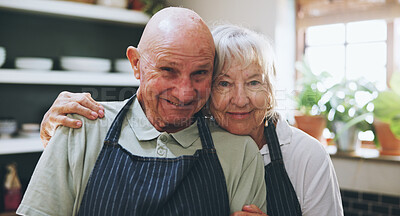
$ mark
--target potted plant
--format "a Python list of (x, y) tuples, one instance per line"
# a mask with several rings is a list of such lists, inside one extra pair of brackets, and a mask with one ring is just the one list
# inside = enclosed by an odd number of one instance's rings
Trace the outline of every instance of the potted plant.
[(335, 135), (335, 141), (339, 151), (350, 152), (356, 151), (360, 144), (358, 137), (358, 133), (361, 131), (373, 130), (372, 123), (373, 119), (372, 114), (373, 109), (372, 100), (377, 96), (377, 91), (374, 84), (364, 79), (360, 79), (356, 81), (348, 80), (344, 80), (330, 88), (325, 95), (328, 99), (329, 98), (326, 104), (328, 111), (328, 121), (327, 126)]
[(318, 75), (313, 73), (307, 61), (303, 60), (302, 62), (296, 62), (296, 69), (301, 73), (301, 77), (302, 78), (298, 79), (297, 87), (299, 91), (295, 99), (297, 111), (295, 115), (296, 127), (297, 127), (312, 136), (318, 140), (322, 143), (326, 144), (326, 140), (323, 136), (323, 131), (326, 127), (326, 108), (325, 103), (322, 99), (326, 91), (323, 81), (330, 76), (327, 72), (322, 72)]
[(374, 122), (376, 133), (381, 149), (380, 151), (382, 155), (400, 155), (400, 73), (398, 72), (393, 73), (389, 86), (391, 88), (385, 91), (379, 92), (378, 96), (373, 102), (374, 106), (374, 110), (373, 112), (375, 117)]

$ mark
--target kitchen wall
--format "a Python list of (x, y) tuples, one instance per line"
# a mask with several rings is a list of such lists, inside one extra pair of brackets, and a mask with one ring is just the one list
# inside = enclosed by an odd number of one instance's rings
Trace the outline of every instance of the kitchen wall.
[(200, 1), (192, 0), (168, 0), (169, 4), (175, 6), (182, 6), (194, 10), (211, 26), (220, 23), (227, 22), (244, 26), (261, 33), (270, 38), (275, 48), (277, 63), (277, 75), (276, 92), (278, 103), (277, 109), (283, 114), (290, 114), (292, 110), (288, 96), (292, 94), (294, 83), (295, 72), (294, 68), (295, 56), (295, 4), (293, 0), (275, 0), (271, 1), (259, 0), (250, 0), (246, 1), (238, 0), (204, 0)]

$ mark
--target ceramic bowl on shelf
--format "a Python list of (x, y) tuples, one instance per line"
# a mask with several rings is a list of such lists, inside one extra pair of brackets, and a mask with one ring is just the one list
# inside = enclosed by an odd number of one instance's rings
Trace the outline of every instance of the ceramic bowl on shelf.
[(4, 47), (0, 47), (0, 67), (2, 67), (5, 62), (6, 58), (6, 51)]
[(94, 72), (106, 72), (110, 71), (111, 67), (111, 60), (102, 58), (85, 57), (63, 56), (60, 61), (61, 65), (61, 68), (68, 71), (75, 71)]
[(117, 72), (128, 73), (133, 73), (133, 70), (129, 61), (130, 60), (124, 59), (116, 59), (114, 62), (115, 69)]
[(13, 118), (0, 118), (0, 137), (4, 138), (8, 138), (10, 137), (17, 132), (17, 121)]
[(48, 58), (28, 57), (17, 57), (15, 60), (15, 67), (18, 69), (37, 70), (51, 70), (53, 66), (53, 63), (52, 59)]

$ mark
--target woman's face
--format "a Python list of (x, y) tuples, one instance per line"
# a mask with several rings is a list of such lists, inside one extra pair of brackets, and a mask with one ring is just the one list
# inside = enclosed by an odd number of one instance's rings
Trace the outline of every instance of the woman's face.
[(251, 135), (258, 132), (263, 129), (263, 123), (268, 107), (268, 92), (267, 87), (264, 82), (264, 75), (262, 69), (256, 64), (252, 64), (245, 68), (244, 68), (238, 63), (233, 63), (229, 69), (215, 80), (213, 85), (210, 108), (212, 114), (220, 126), (233, 134), (246, 135)]

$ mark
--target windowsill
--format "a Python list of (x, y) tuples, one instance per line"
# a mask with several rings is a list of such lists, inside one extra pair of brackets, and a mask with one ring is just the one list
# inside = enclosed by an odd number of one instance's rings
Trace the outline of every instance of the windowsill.
[(359, 159), (363, 159), (380, 161), (400, 163), (400, 156), (381, 155), (379, 154), (379, 150), (375, 149), (363, 148), (358, 149), (356, 152), (345, 152), (337, 151), (337, 150), (336, 146), (332, 145), (328, 145), (326, 149), (333, 159), (334, 158), (338, 158)]

